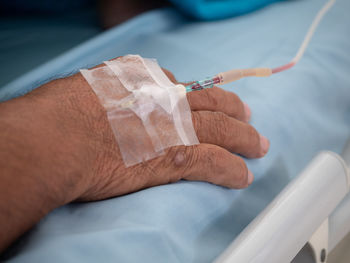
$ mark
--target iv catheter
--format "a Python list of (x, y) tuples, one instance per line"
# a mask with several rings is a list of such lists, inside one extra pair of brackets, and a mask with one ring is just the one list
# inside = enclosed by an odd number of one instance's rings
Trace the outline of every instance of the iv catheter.
[(295, 57), (288, 63), (284, 65), (274, 68), (262, 68), (240, 69), (235, 69), (220, 73), (211, 78), (209, 78), (199, 81), (193, 83), (186, 86), (186, 92), (188, 92), (211, 88), (215, 85), (222, 85), (233, 82), (242, 78), (254, 76), (255, 77), (267, 77), (273, 74), (281, 72), (291, 68), (296, 64), (297, 64), (303, 55), (318, 25), (328, 10), (332, 7), (336, 0), (331, 0), (326, 3), (318, 13), (312, 23)]

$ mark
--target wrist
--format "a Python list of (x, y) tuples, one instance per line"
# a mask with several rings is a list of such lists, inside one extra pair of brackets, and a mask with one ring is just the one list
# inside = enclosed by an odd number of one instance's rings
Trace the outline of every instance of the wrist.
[(15, 162), (16, 173), (24, 174), (31, 179), (33, 184), (41, 185), (44, 198), (51, 201), (45, 203), (45, 210), (50, 210), (77, 199), (87, 190), (95, 162), (97, 161), (96, 150), (99, 146), (86, 135), (92, 129), (97, 129), (101, 127), (94, 127), (100, 122), (94, 121), (102, 118), (105, 114), (94, 93), (81, 76), (78, 74), (68, 78), (53, 81), (37, 89), (25, 96), (5, 103), (2, 120), (7, 128), (7, 141), (13, 145), (14, 156), (8, 156)]
[(104, 121), (105, 113), (96, 96), (80, 75), (80, 74), (68, 78), (53, 81), (22, 97), (0, 104), (0, 180), (0, 223), (1, 227), (0, 242), (0, 251), (52, 210), (77, 199), (89, 190), (98, 158), (97, 154), (100, 147), (91, 135), (91, 130), (102, 130), (106, 128), (101, 126), (109, 123)]
[(99, 152), (102, 147), (100, 138), (96, 138), (96, 130), (101, 133), (109, 128), (106, 119), (106, 114), (96, 95), (85, 80), (80, 73), (67, 78), (56, 80), (36, 90), (36, 96), (43, 101), (41, 108), (49, 108), (51, 119), (49, 127), (54, 127), (52, 132), (55, 136), (47, 137), (48, 142), (53, 142), (54, 146), (51, 157), (56, 163), (56, 169), (50, 168), (51, 172), (55, 172), (55, 178), (59, 178), (60, 182), (56, 184), (57, 188), (57, 196), (60, 201), (59, 206), (78, 199), (91, 189), (88, 188), (93, 184), (93, 175), (97, 173), (98, 165), (100, 159)]

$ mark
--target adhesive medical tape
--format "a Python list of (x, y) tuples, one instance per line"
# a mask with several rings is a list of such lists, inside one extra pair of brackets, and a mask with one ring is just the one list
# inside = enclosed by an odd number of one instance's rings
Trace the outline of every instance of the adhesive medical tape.
[(156, 60), (148, 59), (144, 59), (139, 56), (132, 55), (128, 55), (117, 60), (105, 62), (106, 66), (90, 70), (81, 70), (81, 72), (96, 94), (107, 112), (107, 116), (117, 141), (122, 156), (126, 166), (130, 166), (145, 161), (152, 159), (163, 154), (165, 149), (177, 145), (193, 145), (199, 143), (193, 127), (190, 108), (186, 98), (185, 88), (181, 85), (175, 85), (168, 79), (159, 66)]
[(134, 102), (135, 99), (132, 93), (125, 89), (116, 76), (107, 66), (106, 66), (88, 70), (80, 70), (81, 73), (96, 94), (107, 113), (107, 117), (115, 137), (124, 162), (127, 167), (157, 157), (163, 153), (160, 151), (156, 151), (149, 135), (148, 134), (142, 121), (130, 107), (138, 106)]
[(187, 100), (185, 87), (182, 85), (176, 85), (172, 83), (161, 69), (158, 64), (156, 60), (152, 59), (144, 59), (145, 64), (153, 78), (160, 86), (167, 90), (169, 94), (174, 121), (177, 131), (182, 140), (183, 144), (188, 146), (191, 145), (198, 144), (199, 142), (195, 132), (193, 126), (190, 107)]
[[(171, 112), (177, 132), (181, 140), (183, 145), (191, 145), (198, 144), (199, 142), (193, 127), (190, 107), (187, 101), (185, 87), (182, 85), (176, 85), (171, 82), (162, 70), (155, 59), (145, 59), (137, 55), (128, 55), (118, 60), (105, 62), (118, 77), (118, 78), (129, 91), (137, 92), (137, 90), (143, 89), (146, 83), (151, 84), (152, 88), (146, 92), (152, 95), (156, 102), (163, 107), (164, 110)], [(131, 75), (137, 75), (134, 79), (130, 78)], [(164, 94), (165, 90), (169, 95)], [(137, 67), (138, 71), (135, 71), (135, 67)], [(130, 75), (131, 71), (134, 73)]]

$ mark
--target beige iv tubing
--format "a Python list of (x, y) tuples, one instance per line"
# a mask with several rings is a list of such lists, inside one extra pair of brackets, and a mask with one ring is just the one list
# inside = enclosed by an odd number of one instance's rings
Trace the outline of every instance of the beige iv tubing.
[(288, 63), (284, 65), (274, 68), (262, 68), (240, 69), (235, 69), (224, 72), (222, 72), (211, 78), (199, 81), (186, 86), (186, 91), (189, 92), (213, 87), (213, 85), (222, 85), (233, 82), (242, 78), (249, 77), (267, 77), (279, 72), (289, 69), (299, 62), (303, 55), (316, 29), (323, 17), (331, 7), (332, 7), (336, 0), (329, 0), (322, 8), (318, 13), (312, 23), (295, 57)]

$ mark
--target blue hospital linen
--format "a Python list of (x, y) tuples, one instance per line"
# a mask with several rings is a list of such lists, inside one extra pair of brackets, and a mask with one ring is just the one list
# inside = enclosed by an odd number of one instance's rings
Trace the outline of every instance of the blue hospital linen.
[[(99, 202), (69, 204), (55, 210), (42, 220), (20, 243), (9, 262), (170, 262), (212, 262), (242, 230), (307, 164), (321, 150), (340, 152), (350, 134), (350, 18), (348, 14), (350, 4), (349, 0), (338, 0), (333, 9), (325, 16), (300, 63), (290, 70), (265, 79), (251, 78), (226, 85), (225, 89), (235, 92), (250, 105), (252, 112), (252, 124), (271, 141), (270, 151), (263, 159), (246, 161), (255, 176), (255, 181), (249, 188), (242, 190), (232, 190), (202, 182), (182, 182), (151, 188), (135, 193)], [(60, 57), (34, 70), (0, 89), (0, 98), (7, 99), (22, 94), (50, 78), (65, 75), (108, 59), (130, 53), (158, 59), (161, 65), (173, 71), (178, 80), (185, 81), (200, 79), (233, 68), (276, 66), (288, 62), (295, 54), (313, 18), (325, 1), (313, 0), (280, 2), (245, 16), (213, 22), (192, 22), (170, 9), (153, 11), (138, 17), (95, 38)]]
[(189, 15), (199, 19), (208, 20), (221, 19), (244, 14), (256, 10), (279, 0), (169, 0), (172, 2), (180, 9)]

